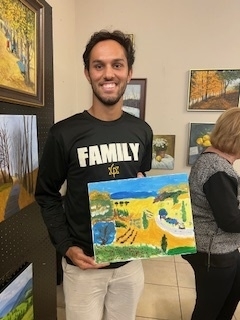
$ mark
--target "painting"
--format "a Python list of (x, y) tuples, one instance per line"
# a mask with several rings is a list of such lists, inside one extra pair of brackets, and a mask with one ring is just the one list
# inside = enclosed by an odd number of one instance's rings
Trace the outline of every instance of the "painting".
[(36, 115), (0, 115), (0, 147), (1, 151), (0, 174), (0, 222), (10, 217), (31, 203), (35, 201), (34, 196), (38, 165), (38, 153), (37, 130)]
[(126, 34), (126, 36), (130, 38), (132, 42), (134, 48), (135, 44), (134, 34)]
[(235, 70), (225, 69), (219, 70), (211, 69), (209, 70), (190, 70), (189, 81), (188, 103), (187, 110), (190, 111), (221, 111), (226, 110), (230, 108), (239, 106), (240, 73), (239, 69)]
[(211, 146), (210, 135), (212, 130), (214, 126), (214, 123), (190, 123), (189, 126), (189, 138), (188, 159), (188, 165), (192, 165), (197, 159), (202, 152), (208, 147)]
[(171, 170), (174, 169), (174, 161), (175, 141), (175, 135), (155, 135), (154, 133), (153, 138), (153, 146), (152, 151), (153, 149), (152, 160), (152, 169), (167, 169)]
[(33, 264), (31, 263), (26, 265), (10, 280), (4, 285), (0, 289), (0, 319), (5, 320), (20, 320), (18, 319), (34, 320), (33, 299)]
[(0, 3), (0, 88), (0, 100), (16, 104), (39, 107), (44, 105), (44, 85), (43, 81), (44, 77), (43, 71), (44, 67), (44, 38), (43, 34), (44, 30), (43, 26), (44, 18), (44, 8), (42, 4), (35, 0), (1, 0)]
[(187, 174), (183, 173), (169, 175), (153, 176), (142, 178), (135, 178), (123, 179), (100, 182), (93, 182), (88, 184), (89, 197), (94, 254), (96, 262), (108, 262), (127, 261), (132, 260), (191, 253), (196, 252), (195, 238), (193, 224), (192, 213)]
[(127, 112), (135, 116), (144, 120), (145, 116), (146, 91), (146, 84), (147, 80), (145, 79), (131, 79), (131, 80), (127, 86), (127, 87), (123, 96), (123, 105), (122, 109)]

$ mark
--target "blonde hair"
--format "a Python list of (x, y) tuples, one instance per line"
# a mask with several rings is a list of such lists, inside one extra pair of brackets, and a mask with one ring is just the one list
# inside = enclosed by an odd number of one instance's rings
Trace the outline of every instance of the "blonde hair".
[(240, 154), (240, 108), (234, 107), (223, 112), (216, 122), (216, 123), (211, 133), (210, 137), (212, 146), (221, 151), (229, 154), (234, 155)]

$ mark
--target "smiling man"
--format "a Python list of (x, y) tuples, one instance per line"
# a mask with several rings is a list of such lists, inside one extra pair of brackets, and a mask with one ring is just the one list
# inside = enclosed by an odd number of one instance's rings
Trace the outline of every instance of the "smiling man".
[[(144, 284), (144, 278), (141, 260), (104, 264), (96, 264), (94, 260), (91, 225), (87, 184), (90, 182), (140, 177), (151, 168), (152, 150), (152, 130), (146, 122), (127, 113), (122, 111), (124, 91), (132, 75), (132, 66), (134, 62), (134, 51), (131, 40), (120, 31), (111, 32), (103, 30), (93, 34), (86, 47), (83, 57), (85, 75), (92, 88), (93, 94), (92, 106), (87, 110), (59, 122), (52, 126), (49, 132), (40, 163), (36, 188), (36, 199), (41, 208), (42, 215), (49, 232), (50, 237), (58, 252), (62, 255), (63, 279), (67, 320), (134, 320), (137, 306)], [(67, 189), (63, 204), (59, 190), (66, 179)]]

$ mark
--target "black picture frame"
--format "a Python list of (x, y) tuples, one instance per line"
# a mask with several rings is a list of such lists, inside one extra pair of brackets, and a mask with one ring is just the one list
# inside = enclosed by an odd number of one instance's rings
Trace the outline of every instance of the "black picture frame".
[(127, 86), (127, 87), (123, 96), (123, 110), (135, 116), (144, 120), (145, 118), (145, 111), (146, 97), (146, 93), (147, 79), (145, 78), (137, 78), (135, 79), (131, 79), (131, 80)]

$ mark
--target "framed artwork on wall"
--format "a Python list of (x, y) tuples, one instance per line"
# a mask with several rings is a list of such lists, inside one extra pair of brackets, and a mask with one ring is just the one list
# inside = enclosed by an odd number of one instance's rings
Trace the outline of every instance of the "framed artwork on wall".
[(240, 78), (240, 69), (231, 70), (231, 69), (208, 69), (204, 70), (190, 70), (189, 77), (188, 100), (187, 111), (221, 111), (226, 110), (230, 108), (239, 106)]
[(38, 150), (37, 127), (37, 120), (35, 115), (0, 115), (0, 142), (1, 150), (0, 173), (0, 222), (9, 218), (21, 210), (28, 205), (34, 202), (35, 198), (34, 197), (38, 166)]
[(42, 4), (36, 0), (4, 0), (0, 2), (0, 45), (1, 49), (0, 70), (0, 100), (16, 104), (39, 107), (44, 105), (44, 45), (44, 8)]
[(146, 91), (146, 89), (147, 79), (131, 79), (131, 80), (127, 86), (127, 87), (123, 96), (123, 105), (122, 109), (127, 112), (135, 116), (144, 120), (145, 116)]
[(207, 147), (211, 146), (210, 137), (211, 132), (214, 126), (214, 123), (190, 123), (189, 126), (189, 138), (188, 159), (188, 165), (191, 165), (196, 161), (199, 156)]
[(155, 135), (154, 133), (153, 140), (153, 149), (152, 147), (153, 152), (152, 159), (152, 169), (170, 169), (170, 170), (174, 169), (174, 165), (175, 141), (175, 135)]
[(134, 48), (135, 44), (134, 34), (126, 34), (131, 40)]
[(19, 319), (19, 314), (21, 315), (21, 319), (25, 319), (34, 320), (33, 292), (33, 263), (26, 263), (20, 270), (13, 275), (12, 278), (5, 282), (0, 288), (0, 302), (1, 300), (0, 309), (0, 319)]

